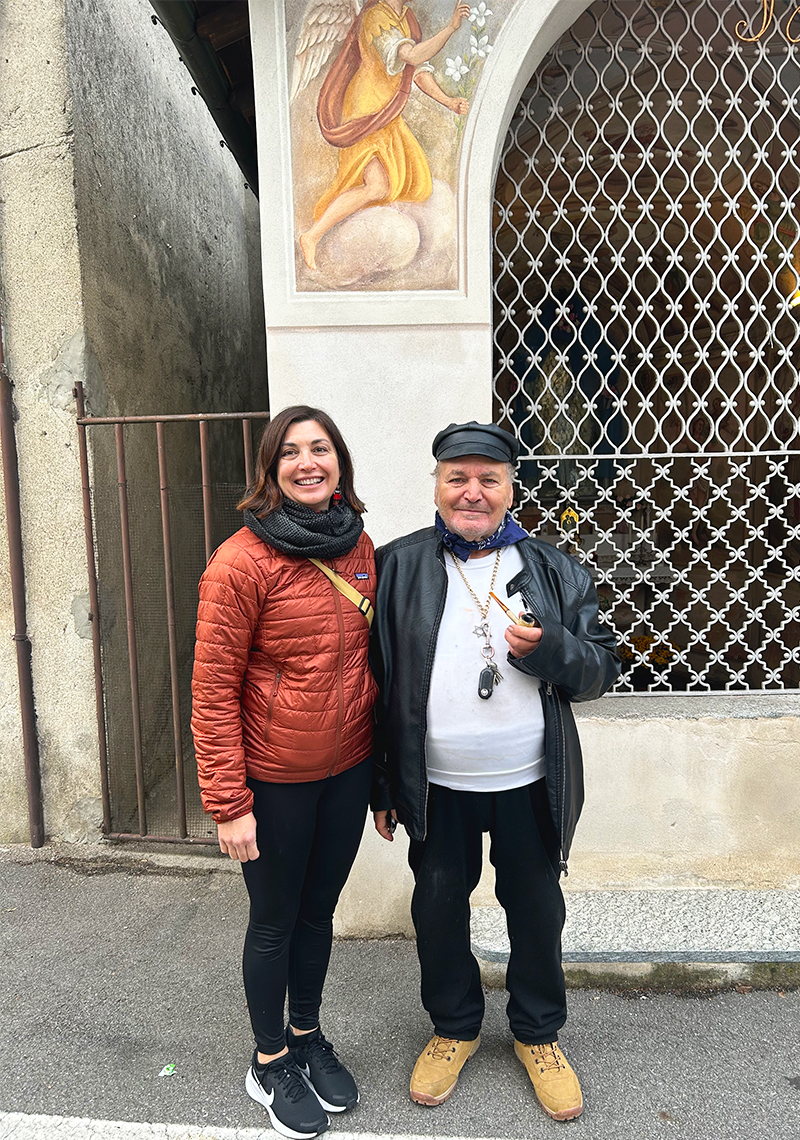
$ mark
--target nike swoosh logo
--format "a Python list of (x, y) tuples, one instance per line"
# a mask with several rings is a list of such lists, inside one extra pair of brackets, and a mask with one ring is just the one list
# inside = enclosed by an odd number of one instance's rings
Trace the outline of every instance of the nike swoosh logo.
[(267, 1104), (271, 1106), (274, 1100), (275, 1094), (274, 1089), (268, 1093), (261, 1082), (255, 1074), (255, 1070), (253, 1070), (253, 1076), (254, 1082), (264, 1097)]
[(297, 1066), (307, 1077), (310, 1077), (310, 1068), (308, 1064)]

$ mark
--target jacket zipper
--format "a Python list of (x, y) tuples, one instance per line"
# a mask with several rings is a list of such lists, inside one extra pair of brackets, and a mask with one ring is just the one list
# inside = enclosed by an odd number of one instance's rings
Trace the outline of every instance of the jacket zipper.
[[(564, 856), (565, 805), (566, 793), (566, 745), (563, 721), (558, 694), (556, 692), (554, 704), (558, 722), (560, 737), (560, 816), (559, 839), (559, 866), (565, 877), (569, 876), (568, 864)], [(541, 626), (541, 621), (538, 613), (521, 591), (527, 612), (531, 614)], [(546, 695), (552, 699), (554, 695), (554, 684), (550, 681), (546, 681)]]
[(423, 678), (424, 713), (422, 719), (422, 748), (424, 799), (422, 820), (423, 824), (423, 832), (422, 841), (427, 837), (427, 807), (429, 795), (429, 782), (427, 776), (427, 705), (436, 643), (447, 596), (447, 575), (446, 568), (442, 559), (437, 552), (437, 557), (444, 571), (444, 585), (439, 606), (434, 623)]
[(278, 670), (276, 674), (272, 692), (270, 698), (267, 714), (267, 725), (265, 739), (265, 743), (268, 743), (270, 735), (273, 710), (282, 674), (282, 670)]
[[(566, 776), (566, 766), (565, 757), (566, 747), (563, 720), (558, 696), (556, 692), (555, 697), (555, 706), (560, 734), (560, 791), (559, 866), (565, 877), (568, 877), (568, 864), (564, 857), (563, 849), (565, 820)], [(549, 680), (546, 684), (546, 691), (549, 698), (553, 697), (554, 685)]]
[(338, 762), (341, 744), (341, 736), (344, 708), (343, 671), (345, 644), (344, 623), (339, 591), (331, 584), (336, 606), (339, 631), (339, 651), (337, 667), (337, 696), (338, 702), (336, 735), (334, 757), (327, 776), (331, 776)]

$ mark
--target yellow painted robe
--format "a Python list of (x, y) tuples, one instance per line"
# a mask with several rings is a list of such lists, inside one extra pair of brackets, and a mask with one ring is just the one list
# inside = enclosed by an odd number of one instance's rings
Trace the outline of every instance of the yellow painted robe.
[[(365, 168), (373, 157), (379, 158), (389, 178), (389, 194), (374, 205), (384, 205), (396, 200), (425, 201), (432, 193), (432, 178), (423, 150), (403, 120), (401, 115), (384, 127), (351, 146), (340, 150), (338, 176), (318, 202), (314, 211), (315, 222), (321, 216), (333, 200), (346, 190), (361, 185)], [(377, 112), (389, 102), (399, 88), (402, 74), (390, 75), (375, 45), (375, 40), (388, 30), (397, 29), (404, 38), (411, 38), (405, 7), (399, 16), (384, 0), (380, 0), (364, 15), (359, 38), (362, 63), (348, 86), (344, 99), (342, 120), (346, 121)]]

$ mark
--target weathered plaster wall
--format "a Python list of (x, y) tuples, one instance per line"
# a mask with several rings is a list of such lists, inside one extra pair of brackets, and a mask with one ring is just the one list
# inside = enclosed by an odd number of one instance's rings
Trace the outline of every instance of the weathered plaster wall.
[[(146, 0), (121, 5), (111, 0), (67, 0), (67, 30), (74, 108), (78, 222), (86, 336), (97, 364), (87, 393), (91, 411), (128, 414), (250, 410), (267, 405), (258, 205), (200, 97), (192, 94), (192, 79)], [(174, 768), (155, 429), (149, 425), (125, 430), (129, 503), (134, 543), (134, 593), (143, 618), (137, 624), (145, 777), (150, 790)], [(98, 569), (107, 678), (109, 750), (116, 829), (138, 831), (132, 779), (118, 771), (122, 757), (129, 773), (132, 741), (126, 628), (119, 552), (113, 429), (91, 430), (98, 523)], [(181, 538), (182, 510), (199, 511), (201, 481), (197, 430), (167, 426), (168, 478), (173, 491), (176, 591), (185, 620), (179, 622), (179, 656), (183, 681), (183, 735), (188, 757), (188, 681), (193, 649), (193, 611), (199, 567), (187, 563)], [(212, 424), (209, 431), (213, 482), (244, 482), (240, 435)], [(167, 831), (169, 820), (150, 819), (149, 830)]]
[[(0, 4), (0, 121), (3, 125), (0, 171), (0, 258), (4, 328), (8, 370), (14, 383), (27, 583), (28, 617), (33, 654), (47, 827), (76, 835), (97, 825), (97, 767), (91, 695), (91, 656), (87, 642), (77, 637), (70, 609), (71, 598), (85, 587), (81, 500), (73, 421), (55, 380), (63, 348), (81, 327), (82, 311), (73, 179), (72, 138), (62, 4), (54, 0), (39, 0), (23, 5), (6, 0)], [(0, 682), (3, 691), (0, 737), (0, 798), (4, 807), (0, 829), (4, 839), (25, 841), (28, 834), (15, 659), (10, 634), (10, 596), (3, 582)], [(72, 368), (82, 369), (80, 349), (72, 352)]]
[(86, 333), (100, 368), (89, 397), (121, 414), (249, 409), (255, 394), (265, 395), (264, 352), (254, 353), (250, 341), (251, 322), (263, 322), (260, 292), (251, 298), (249, 270), (253, 258), (258, 265), (258, 207), (200, 97), (192, 94), (192, 81), (164, 29), (152, 23), (152, 9), (147, 0), (66, 0), (67, 34), (74, 113), (76, 185)]
[[(108, 0), (0, 0), (0, 123), (0, 244), (3, 315), (8, 367), (15, 387), (29, 615), (43, 772), (46, 831), (53, 838), (74, 839), (96, 836), (101, 817), (92, 656), (86, 613), (87, 585), (73, 384), (82, 378), (92, 411), (137, 413), (250, 408), (266, 403), (262, 301), (252, 259), (258, 260), (258, 209), (230, 153), (220, 147), (218, 132), (162, 28), (153, 26), (146, 0), (123, 4)], [(28, 835), (5, 542), (0, 540), (0, 799), (0, 841), (24, 841)], [(129, 476), (146, 483), (158, 507), (154, 463), (134, 441), (130, 447)], [(197, 465), (177, 448), (173, 453), (174, 481), (197, 480)], [(110, 481), (114, 474), (102, 445), (95, 452), (96, 478)], [(161, 684), (160, 664), (146, 659), (143, 670), (152, 684)], [(154, 558), (160, 524), (152, 525)]]
[(800, 882), (800, 792), (797, 775), (800, 746), (800, 700), (795, 695), (642, 699), (607, 698), (578, 712), (586, 756), (586, 810), (577, 835), (570, 877), (579, 885), (715, 886), (772, 887), (795, 886)]

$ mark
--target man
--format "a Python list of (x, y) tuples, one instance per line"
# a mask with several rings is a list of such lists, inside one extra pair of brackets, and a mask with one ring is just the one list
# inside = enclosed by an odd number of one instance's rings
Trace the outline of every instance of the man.
[[(527, 535), (510, 515), (518, 442), (501, 428), (472, 422), (443, 429), (434, 439), (436, 525), (391, 542), (377, 552), (378, 590), (373, 634), (375, 666), (381, 691), (374, 809), (376, 830), (389, 841), (397, 818), (410, 836), (409, 862), (415, 877), (412, 911), (421, 970), (421, 999), (433, 1022), (434, 1037), (418, 1059), (411, 1078), (411, 1099), (432, 1106), (449, 1098), (464, 1064), (477, 1050), (484, 1005), (478, 965), (470, 951), (469, 898), (481, 875), (483, 831), (489, 831), (498, 900), (505, 910), (511, 947), (506, 984), (510, 995), (507, 1008), (517, 1056), (527, 1070), (541, 1106), (555, 1120), (571, 1119), (583, 1111), (579, 1081), (558, 1047), (557, 1036), (566, 1019), (565, 985), (559, 949), (565, 909), (559, 883), (583, 800), (582, 760), (570, 702), (594, 699), (606, 691), (620, 673), (612, 633), (599, 624), (597, 598), (589, 573), (569, 556)], [(512, 624), (490, 592), (516, 613), (522, 603), (529, 624)]]

